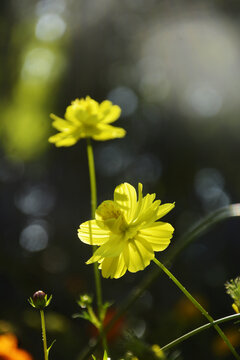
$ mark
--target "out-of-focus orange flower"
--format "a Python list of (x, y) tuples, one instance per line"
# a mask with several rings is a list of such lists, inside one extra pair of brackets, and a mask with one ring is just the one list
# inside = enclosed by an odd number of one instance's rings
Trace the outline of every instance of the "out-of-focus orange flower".
[[(175, 307), (175, 313), (180, 320), (185, 322), (187, 321), (191, 322), (190, 321), (200, 318), (202, 315), (196, 307), (184, 296), (185, 297), (181, 297)], [(202, 297), (203, 296), (196, 294), (198, 295), (194, 295), (198, 302), (205, 307), (207, 307), (207, 303), (206, 299)]]
[[(212, 344), (212, 350), (215, 355), (221, 357), (219, 356), (224, 357), (229, 354), (229, 349), (225, 342), (218, 336), (214, 339), (214, 340)], [(240, 344), (240, 334), (238, 330), (238, 329), (231, 328), (227, 330), (226, 329), (225, 334), (231, 343), (235, 348), (239, 346)]]
[(32, 356), (26, 351), (18, 348), (18, 341), (15, 335), (14, 335), (10, 333), (8, 334), (0, 335), (0, 359), (3, 360), (33, 360)]

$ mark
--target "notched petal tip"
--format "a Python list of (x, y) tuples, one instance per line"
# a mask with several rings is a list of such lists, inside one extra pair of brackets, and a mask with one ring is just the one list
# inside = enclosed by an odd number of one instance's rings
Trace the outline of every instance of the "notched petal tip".
[(84, 263), (88, 265), (94, 263), (95, 261), (90, 260), (93, 258), (91, 258)]
[(55, 120), (59, 118), (58, 116), (52, 113), (49, 114), (49, 115), (51, 119)]
[(167, 203), (159, 206), (157, 214), (158, 218), (159, 219), (163, 217), (175, 207), (175, 202), (173, 203)]
[(48, 142), (50, 143), (54, 143), (56, 141), (52, 138), (54, 137), (52, 136), (48, 138)]

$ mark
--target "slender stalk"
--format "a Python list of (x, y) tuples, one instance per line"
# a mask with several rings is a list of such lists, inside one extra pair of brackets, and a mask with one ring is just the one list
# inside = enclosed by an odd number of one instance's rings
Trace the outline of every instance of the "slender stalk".
[[(93, 150), (90, 138), (87, 138), (87, 151), (89, 170), (90, 183), (91, 195), (91, 216), (93, 220), (95, 217), (95, 213), (97, 205), (97, 196), (96, 181), (95, 166), (94, 159)], [(98, 265), (95, 261), (94, 266), (94, 270), (95, 282), (97, 297), (97, 302), (99, 314), (101, 314), (102, 304), (102, 297), (101, 284), (100, 273), (98, 269)], [(90, 230), (90, 240), (92, 243), (92, 238), (91, 227)], [(93, 253), (95, 252), (96, 248), (97, 247), (93, 246)]]
[(207, 319), (213, 326), (226, 344), (236, 359), (240, 360), (240, 356), (237, 353), (235, 349), (230, 342), (224, 333), (221, 329), (217, 324), (214, 324), (214, 320), (208, 313), (198, 302), (186, 289), (175, 277), (162, 263), (155, 258), (153, 260), (157, 266), (163, 270), (175, 284), (185, 295), (193, 304)]
[(97, 207), (97, 194), (96, 181), (95, 166), (94, 159), (93, 150), (90, 138), (87, 138), (87, 150), (89, 169), (90, 182), (91, 194), (91, 215), (94, 220), (95, 216), (95, 212)]
[(45, 323), (44, 310), (40, 310), (41, 323), (42, 331), (43, 348), (44, 350), (44, 360), (48, 360), (47, 342), (46, 335), (46, 328)]
[[(87, 138), (87, 151), (89, 170), (90, 183), (91, 197), (91, 216), (93, 220), (95, 217), (95, 213), (97, 206), (97, 193), (96, 180), (95, 167), (93, 150), (90, 138)], [(94, 271), (95, 283), (97, 299), (98, 312), (101, 323), (101, 327), (100, 332), (102, 340), (104, 350), (107, 352), (107, 343), (105, 333), (102, 331), (103, 327), (102, 306), (102, 297), (101, 280), (100, 273), (99, 271), (97, 262), (96, 262), (92, 265), (94, 265)], [(92, 244), (92, 236), (91, 225), (90, 228), (90, 241)], [(93, 253), (94, 253), (97, 247), (93, 245)]]
[(168, 350), (184, 341), (193, 336), (196, 335), (201, 332), (208, 329), (213, 326), (219, 324), (229, 321), (237, 319), (240, 317), (240, 316), (239, 312), (238, 314), (235, 314), (221, 318), (217, 320), (212, 321), (211, 323), (208, 323), (197, 328), (187, 333), (171, 342), (160, 348), (164, 351)]

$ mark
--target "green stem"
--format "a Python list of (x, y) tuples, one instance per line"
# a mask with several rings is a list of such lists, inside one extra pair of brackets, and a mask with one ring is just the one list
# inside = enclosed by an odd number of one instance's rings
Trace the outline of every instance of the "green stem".
[[(93, 220), (95, 217), (95, 213), (97, 205), (97, 196), (96, 181), (95, 166), (94, 159), (93, 150), (90, 138), (87, 138), (87, 150), (89, 169), (90, 184), (91, 194), (91, 216)], [(95, 261), (94, 266), (95, 284), (96, 288), (97, 298), (97, 303), (98, 307), (99, 315), (101, 314), (102, 306), (102, 297), (101, 284), (100, 273), (98, 269), (98, 265)], [(90, 240), (92, 243), (92, 238), (91, 227), (90, 230)], [(93, 246), (93, 254), (95, 251), (97, 246)]]
[(102, 343), (104, 351), (108, 354), (107, 355), (109, 354), (108, 346), (107, 342), (106, 335), (103, 329), (103, 324), (101, 324), (100, 333), (100, 335), (102, 339)]
[(216, 330), (228, 347), (236, 359), (240, 360), (240, 356), (237, 353), (235, 349), (230, 342), (219, 326), (216, 324), (214, 324), (214, 320), (208, 313), (198, 302), (186, 289), (175, 277), (162, 263), (155, 258), (153, 260), (158, 267), (164, 271), (175, 284), (185, 295), (193, 304), (207, 319), (212, 325)]
[(90, 182), (91, 194), (91, 215), (93, 220), (95, 217), (95, 213), (97, 206), (97, 194), (96, 181), (95, 166), (94, 159), (93, 150), (90, 138), (87, 138), (87, 150), (89, 169)]
[(215, 325), (229, 321), (237, 319), (240, 317), (240, 316), (239, 312), (238, 314), (234, 314), (217, 320), (215, 320), (210, 323), (208, 323), (193, 330), (176, 339), (168, 344), (160, 348), (164, 351), (168, 350), (184, 341), (193, 336)]
[[(91, 216), (93, 220), (95, 217), (95, 213), (97, 206), (97, 193), (96, 180), (95, 167), (93, 150), (90, 138), (87, 138), (87, 151), (89, 170), (90, 183), (91, 195)], [(98, 312), (101, 323), (101, 330), (103, 327), (102, 308), (102, 297), (101, 280), (97, 262), (96, 262), (92, 265), (94, 265), (94, 271), (95, 283), (97, 299)], [(104, 332), (100, 331), (104, 350), (107, 352), (107, 345), (106, 338)], [(90, 228), (90, 242), (92, 242), (92, 236), (91, 225)], [(93, 253), (94, 253), (97, 247), (93, 245)]]
[(92, 306), (87, 306), (88, 312), (92, 320), (92, 322), (96, 327), (97, 328), (99, 329), (100, 325), (101, 325), (99, 320), (94, 311), (93, 310)]
[(42, 331), (43, 348), (44, 350), (44, 360), (48, 360), (47, 342), (46, 335), (46, 328), (45, 323), (44, 310), (40, 310), (41, 323)]

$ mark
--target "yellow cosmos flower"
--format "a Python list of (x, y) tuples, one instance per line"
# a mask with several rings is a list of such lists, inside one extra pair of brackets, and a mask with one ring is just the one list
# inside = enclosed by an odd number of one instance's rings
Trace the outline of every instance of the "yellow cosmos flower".
[(72, 102), (70, 106), (67, 107), (65, 115), (65, 120), (53, 114), (49, 116), (54, 120), (52, 124), (59, 132), (49, 138), (49, 142), (54, 143), (57, 147), (74, 145), (76, 142), (82, 138), (92, 138), (96, 140), (102, 141), (111, 139), (125, 137), (126, 131), (122, 128), (116, 127), (109, 125), (111, 123), (115, 121), (120, 117), (121, 111), (120, 107), (116, 105), (112, 105), (112, 102), (106, 100), (99, 104), (99, 103), (88, 96), (85, 98), (77, 99)]
[(155, 257), (154, 251), (162, 251), (169, 245), (174, 229), (169, 223), (157, 221), (169, 212), (176, 205), (169, 203), (162, 205), (160, 200), (155, 200), (155, 194), (147, 194), (144, 198), (142, 195), (142, 184), (138, 184), (138, 198), (134, 187), (126, 182), (116, 187), (114, 194), (114, 200), (109, 200), (105, 201), (97, 208), (96, 213), (95, 220), (88, 221), (81, 224), (78, 233), (80, 240), (87, 244), (99, 246), (92, 257), (87, 261), (87, 264), (98, 262), (104, 278), (119, 278), (124, 275), (126, 271), (135, 272), (142, 270), (149, 265), (150, 261)]

